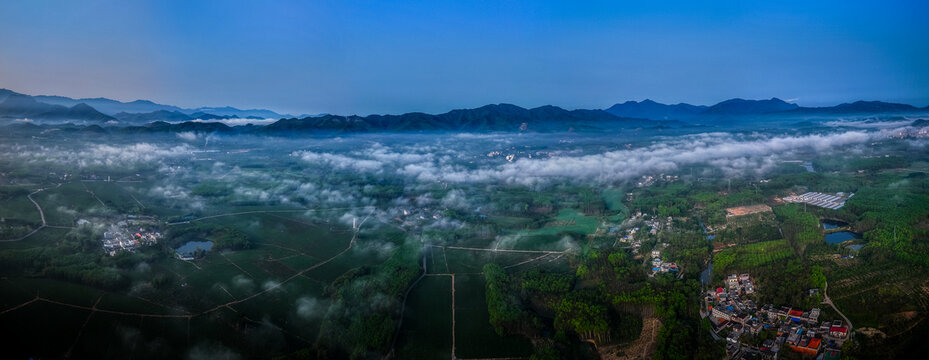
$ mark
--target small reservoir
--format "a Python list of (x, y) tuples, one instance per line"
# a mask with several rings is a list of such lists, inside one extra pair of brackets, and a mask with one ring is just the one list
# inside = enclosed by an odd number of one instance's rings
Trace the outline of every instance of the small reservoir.
[[(832, 244), (838, 244), (850, 240), (860, 239), (860, 236), (856, 233), (849, 231), (838, 231), (825, 234), (825, 242)], [(822, 220), (821, 225), (825, 231), (842, 228), (848, 226), (847, 223), (835, 220)]]
[(197, 250), (201, 250), (208, 251), (212, 249), (213, 243), (212, 241), (191, 241), (186, 243), (177, 249), (176, 248), (176, 252), (181, 259), (188, 259), (192, 258), (194, 254)]
[(860, 237), (856, 234), (852, 232), (846, 231), (837, 232), (825, 234), (825, 242), (832, 244), (838, 244), (850, 240), (859, 239)]
[(840, 221), (830, 220), (822, 220), (821, 222), (823, 229), (827, 230), (832, 229), (838, 228), (839, 227), (846, 226), (849, 224)]

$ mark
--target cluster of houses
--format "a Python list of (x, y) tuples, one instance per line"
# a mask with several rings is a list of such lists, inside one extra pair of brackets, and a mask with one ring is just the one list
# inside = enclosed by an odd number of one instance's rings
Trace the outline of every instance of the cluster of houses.
[[(824, 354), (831, 356), (838, 356), (842, 343), (847, 339), (849, 330), (840, 320), (819, 321), (821, 310), (816, 308), (806, 311), (785, 307), (776, 307), (770, 304), (759, 308), (749, 296), (756, 291), (753, 279), (749, 274), (732, 274), (726, 278), (726, 288), (720, 287), (708, 291), (705, 297), (707, 313), (713, 327), (713, 336), (719, 338), (721, 333), (726, 335), (727, 353), (730, 358), (753, 358), (776, 359), (781, 350), (788, 349), (809, 356)], [(751, 345), (742, 341), (747, 337), (759, 336), (762, 332), (767, 332), (770, 336), (758, 344)]]
[[(657, 249), (651, 252), (652, 259), (651, 264), (652, 276), (659, 273), (678, 273), (680, 269), (676, 263), (670, 262), (666, 262), (661, 259), (661, 251)], [(665, 246), (668, 244), (661, 244)]]
[(659, 218), (654, 218), (637, 210), (633, 216), (623, 222), (622, 227), (611, 227), (609, 230), (610, 234), (621, 232), (618, 241), (622, 243), (627, 244), (631, 247), (633, 254), (638, 254), (642, 240), (646, 235), (642, 234), (638, 234), (642, 223), (648, 228), (648, 235), (656, 235), (663, 227), (670, 228), (673, 218), (669, 216), (664, 224)]
[(670, 175), (660, 174), (656, 176), (654, 175), (648, 175), (642, 176), (640, 180), (636, 183), (637, 187), (646, 187), (652, 185), (658, 181), (665, 181), (669, 182), (674, 181), (678, 179), (678, 175)]
[[(162, 235), (155, 226), (157, 222), (153, 217), (143, 216), (128, 215), (126, 219), (109, 225), (103, 236), (103, 248), (108, 255), (114, 256), (121, 250), (133, 252), (139, 247), (157, 244), (158, 240)], [(90, 222), (82, 219), (78, 223), (80, 226)]]

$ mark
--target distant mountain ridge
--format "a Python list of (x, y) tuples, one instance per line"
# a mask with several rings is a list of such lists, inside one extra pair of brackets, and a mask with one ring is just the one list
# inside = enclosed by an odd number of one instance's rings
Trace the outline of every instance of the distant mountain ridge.
[(550, 105), (529, 109), (510, 104), (492, 104), (472, 109), (459, 109), (435, 115), (418, 112), (395, 115), (344, 116), (330, 115), (283, 119), (264, 127), (264, 131), (271, 132), (302, 131), (328, 131), (351, 132), (386, 131), (395, 132), (416, 131), (559, 131), (604, 128), (628, 128), (670, 126), (682, 126), (687, 124), (674, 121), (659, 121), (618, 117), (602, 110), (567, 110)]
[(779, 114), (788, 115), (844, 114), (891, 113), (900, 113), (929, 111), (929, 107), (919, 108), (911, 105), (876, 101), (859, 101), (826, 107), (804, 107), (784, 101), (776, 97), (766, 100), (748, 100), (739, 98), (727, 100), (710, 106), (700, 106), (683, 103), (671, 105), (659, 103), (647, 99), (641, 102), (631, 101), (616, 104), (604, 110), (617, 116), (632, 117), (655, 120), (675, 119), (680, 120), (704, 120), (718, 118), (725, 118), (741, 115), (775, 115)]
[(843, 103), (835, 106), (827, 107), (801, 107), (793, 111), (804, 113), (818, 113), (841, 114), (864, 113), (904, 112), (909, 112), (929, 109), (929, 106), (921, 109), (911, 105), (905, 104), (881, 102), (882, 101), (857, 101), (852, 103)]
[(706, 114), (722, 114), (727, 115), (750, 114), (761, 114), (793, 110), (799, 108), (799, 105), (789, 103), (775, 97), (767, 100), (747, 100), (739, 98), (727, 100), (711, 106), (701, 113)]
[[(614, 128), (677, 127), (716, 121), (733, 122), (742, 119), (763, 119), (770, 115), (794, 115), (929, 112), (929, 107), (919, 108), (911, 105), (872, 101), (859, 101), (828, 107), (804, 107), (775, 98), (764, 100), (731, 99), (709, 106), (682, 103), (669, 105), (647, 99), (640, 102), (630, 101), (616, 104), (604, 110), (588, 109), (567, 110), (556, 106), (547, 105), (529, 109), (510, 104), (493, 104), (471, 109), (458, 109), (439, 114), (415, 112), (396, 115), (347, 116), (327, 114), (296, 117), (284, 116), (269, 110), (258, 109), (244, 110), (231, 107), (206, 107), (187, 109), (141, 100), (122, 102), (105, 98), (75, 99), (58, 96), (31, 96), (0, 88), (0, 119), (24, 120), (59, 123), (71, 122), (76, 124), (152, 128), (154, 123), (217, 122), (234, 118), (263, 119), (270, 118), (279, 120), (269, 125), (252, 127), (250, 131), (269, 132), (304, 131), (342, 132), (469, 131), (549, 131), (590, 130)], [(213, 131), (226, 131), (221, 126)], [(161, 130), (176, 128), (159, 126)], [(200, 125), (183, 125), (187, 127), (197, 127)]]
[[(211, 114), (211, 113), (198, 112), (191, 114), (186, 114), (179, 111), (158, 110), (153, 112), (143, 113), (132, 113), (120, 112), (113, 116), (120, 122), (129, 125), (134, 125), (145, 124), (158, 121), (171, 122), (180, 122), (196, 120), (208, 121), (215, 120), (213, 121), (241, 118), (237, 116)], [(257, 120), (265, 118), (253, 116), (243, 118)]]
[(649, 99), (640, 102), (632, 101), (627, 101), (621, 104), (616, 104), (604, 110), (618, 116), (651, 119), (673, 119), (690, 118), (706, 110), (709, 106), (700, 106), (683, 103), (669, 105), (658, 103)]
[[(268, 118), (281, 118), (291, 116), (264, 109), (240, 109), (228, 106), (222, 107), (202, 107), (190, 109), (169, 105), (160, 104), (147, 100), (137, 100), (129, 102), (125, 102), (104, 98), (92, 98), (76, 99), (62, 96), (44, 95), (30, 96), (41, 103), (71, 107), (80, 103), (87, 104), (100, 112), (110, 116), (114, 116), (119, 113), (149, 113), (157, 111), (179, 112), (189, 115), (196, 113), (201, 113), (240, 118), (259, 117), (263, 119)], [(0, 101), (3, 101), (5, 97), (14, 94), (26, 96), (31, 95), (20, 94), (7, 89), (0, 89)]]
[(104, 122), (115, 119), (113, 117), (100, 113), (92, 107), (84, 103), (79, 103), (69, 107), (58, 105), (53, 105), (37, 101), (32, 97), (25, 95), (13, 93), (15, 94), (6, 94), (0, 104), (0, 117), (27, 118), (34, 118), (52, 120), (79, 119), (98, 122)]

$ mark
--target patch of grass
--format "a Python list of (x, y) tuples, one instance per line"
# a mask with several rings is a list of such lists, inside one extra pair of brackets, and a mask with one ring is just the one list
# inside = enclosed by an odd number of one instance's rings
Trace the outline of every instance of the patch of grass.
[(452, 345), (451, 278), (447, 276), (424, 277), (410, 293), (404, 315), (403, 323), (399, 336), (396, 349), (398, 358), (412, 359), (441, 358), (450, 358)]
[(594, 217), (585, 216), (578, 209), (561, 209), (554, 221), (547, 223), (542, 228), (531, 230), (520, 231), (519, 234), (531, 236), (540, 235), (554, 235), (563, 233), (588, 234), (593, 234), (596, 230), (598, 226), (598, 220)]
[(515, 335), (510, 335), (502, 337), (496, 334), (489, 322), (489, 315), (485, 298), (485, 281), (482, 275), (462, 275), (456, 277), (456, 356), (460, 358), (526, 357), (532, 354), (532, 343), (524, 337)]
[(4, 357), (13, 358), (55, 358), (63, 356), (74, 342), (90, 311), (71, 308), (44, 302), (36, 302), (27, 306), (0, 316), (0, 328), (4, 329), (4, 344), (17, 344), (4, 348)]

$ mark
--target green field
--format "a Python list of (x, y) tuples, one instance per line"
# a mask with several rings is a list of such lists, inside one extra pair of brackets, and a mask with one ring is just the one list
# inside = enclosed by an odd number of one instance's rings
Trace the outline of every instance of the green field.
[[(61, 357), (67, 353), (73, 344), (79, 343), (78, 335), (80, 331), (91, 312), (87, 310), (76, 309), (43, 302), (37, 302), (0, 316), (0, 326), (3, 330), (5, 344), (18, 344), (14, 347), (9, 347), (4, 350), (4, 357), (17, 358)], [(83, 339), (96, 337), (98, 334), (84, 333)]]
[(513, 357), (526, 357), (532, 354), (532, 346), (530, 341), (524, 337), (516, 335), (509, 335), (502, 337), (496, 334), (493, 328), (489, 323), (489, 316), (485, 299), (485, 282), (483, 276), (477, 275), (462, 275), (456, 277), (456, 356), (463, 359), (472, 358)]
[(724, 250), (718, 253), (714, 257), (714, 273), (718, 276), (724, 276), (728, 270), (734, 269), (737, 271), (751, 269), (778, 261), (794, 255), (794, 251), (786, 240), (775, 240), (740, 246)]
[(555, 235), (563, 233), (585, 234), (591, 234), (595, 232), (599, 224), (596, 218), (584, 215), (579, 211), (575, 209), (561, 209), (558, 213), (557, 217), (551, 222), (538, 229), (521, 231), (520, 235), (534, 236), (541, 235)]
[[(236, 228), (248, 234), (256, 244), (250, 249), (212, 251), (202, 259), (183, 261), (168, 257), (146, 262), (144, 269), (124, 272), (138, 284), (127, 293), (106, 292), (82, 285), (56, 280), (39, 278), (5, 277), (0, 284), (0, 308), (8, 310), (34, 299), (37, 295), (47, 300), (83, 307), (96, 306), (100, 311), (87, 318), (91, 311), (37, 300), (0, 316), (4, 329), (18, 329), (15, 339), (25, 345), (20, 349), (43, 349), (36, 353), (14, 353), (23, 356), (62, 356), (70, 349), (73, 356), (98, 358), (129, 354), (137, 358), (160, 358), (192, 348), (214, 349), (231, 338), (239, 338), (253, 354), (284, 353), (292, 349), (312, 346), (318, 334), (323, 315), (330, 302), (324, 290), (330, 281), (360, 264), (379, 264), (385, 259), (368, 248), (367, 240), (359, 239), (353, 250), (345, 252), (352, 236), (350, 229), (317, 222), (301, 215), (251, 214), (207, 219), (203, 223)], [(55, 244), (69, 229), (45, 228), (25, 241), (0, 244), (3, 249), (25, 249)], [(90, 195), (81, 189), (70, 185), (59, 192), (51, 192), (41, 199), (47, 207), (74, 197), (89, 203)], [(172, 278), (165, 288), (155, 289), (149, 282), (158, 275)], [(187, 318), (157, 318), (161, 314), (176, 315), (192, 314), (189, 325)], [(47, 324), (63, 321), (70, 325), (49, 331)], [(127, 200), (117, 193), (106, 196), (104, 202)], [(294, 278), (297, 273), (330, 259), (328, 263)], [(74, 220), (57, 214), (53, 218), (60, 225)], [(188, 325), (191, 332), (198, 343), (188, 343)], [(104, 338), (114, 339), (101, 346), (95, 344)], [(110, 184), (99, 183), (93, 187), (98, 190)], [(78, 330), (86, 321), (87, 325), (78, 338)], [(256, 335), (264, 340), (260, 342), (249, 342)], [(233, 301), (229, 307), (216, 307)], [(91, 202), (83, 211), (94, 207)], [(180, 226), (198, 226), (193, 223)]]
[[(28, 199), (36, 189), (45, 189), (32, 195), (46, 215), (47, 225), (20, 241), (0, 242), (0, 326), (4, 329), (4, 358), (198, 358), (383, 359), (393, 349), (395, 359), (595, 358), (598, 350), (615, 346), (611, 353), (654, 354), (653, 358), (722, 358), (726, 345), (713, 339), (699, 315), (707, 286), (716, 285), (724, 275), (747, 271), (756, 280), (753, 298), (760, 305), (825, 308), (821, 297), (810, 289), (823, 289), (858, 328), (872, 327), (889, 335), (885, 340), (855, 334), (864, 350), (849, 357), (876, 358), (920, 353), (918, 343), (929, 326), (929, 155), (913, 142), (883, 135), (831, 154), (815, 154), (801, 148), (788, 154), (802, 161), (816, 161), (817, 173), (795, 165), (768, 167), (768, 157), (725, 155), (719, 162), (691, 162), (666, 169), (664, 175), (604, 166), (598, 173), (534, 176), (526, 164), (588, 156), (621, 163), (625, 151), (654, 150), (676, 133), (695, 135), (679, 143), (724, 146), (794, 136), (795, 128), (785, 133), (703, 134), (705, 127), (613, 132), (588, 136), (581, 132), (442, 136), (439, 134), (339, 134), (281, 137), (267, 135), (161, 131), (160, 125), (83, 133), (74, 124), (52, 130), (36, 126), (8, 128), (17, 134), (0, 132), (0, 240), (17, 239), (42, 225), (36, 206)], [(152, 215), (163, 238), (134, 252), (102, 252), (100, 240), (112, 225), (131, 218), (128, 215)], [(819, 218), (840, 219), (860, 235), (866, 246), (849, 259), (849, 250), (823, 242)], [(857, 193), (841, 210), (781, 204), (783, 197), (808, 191)], [(737, 218), (726, 218), (725, 208), (747, 204), (768, 204), (774, 212)], [(187, 260), (176, 257), (176, 248), (193, 241), (211, 241), (214, 247)], [(661, 251), (661, 259), (679, 264), (678, 274), (652, 274), (650, 251)], [(716, 272), (713, 285), (702, 283), (698, 274), (711, 262)], [(513, 163), (493, 154), (517, 154)], [(730, 168), (718, 165), (733, 160), (745, 164)], [(751, 170), (740, 176), (730, 173), (744, 167)], [(633, 241), (618, 241), (635, 230)], [(824, 308), (823, 318), (839, 312)]]
[(395, 350), (398, 358), (407, 359), (444, 359), (451, 358), (452, 340), (452, 321), (451, 276), (425, 276), (411, 291), (404, 311), (403, 322)]

